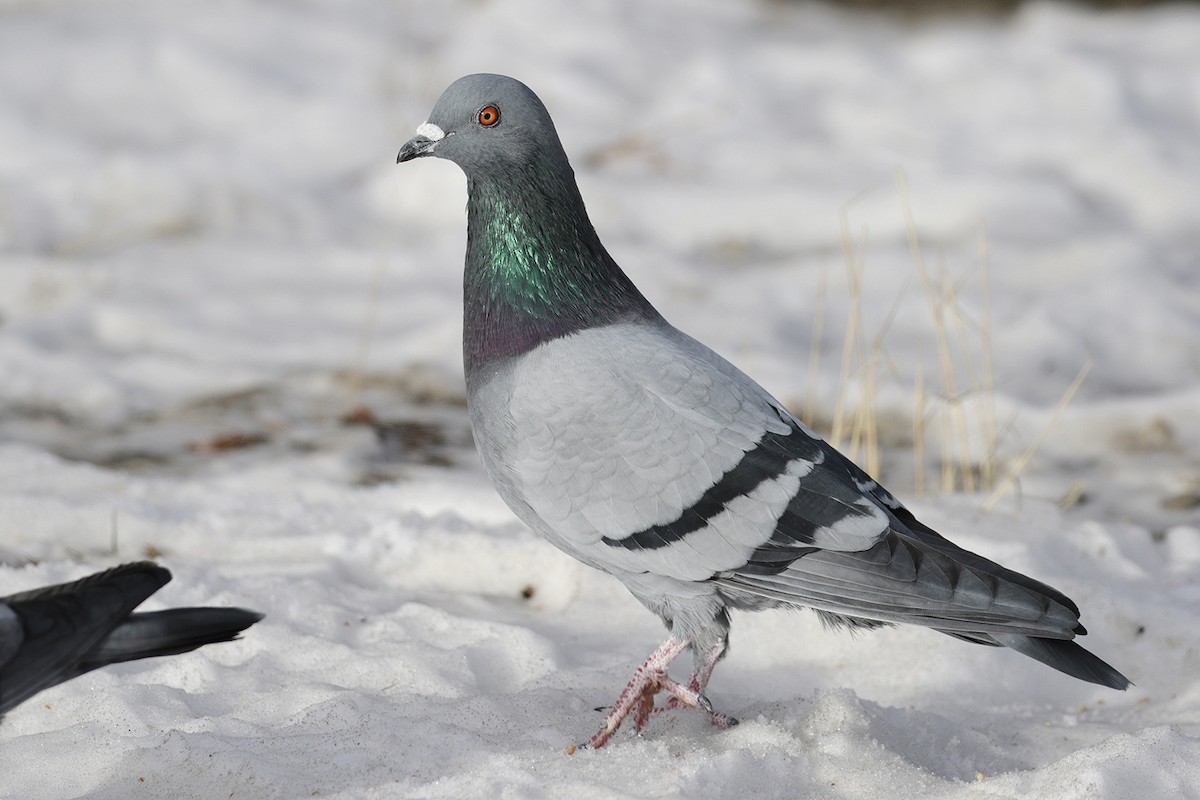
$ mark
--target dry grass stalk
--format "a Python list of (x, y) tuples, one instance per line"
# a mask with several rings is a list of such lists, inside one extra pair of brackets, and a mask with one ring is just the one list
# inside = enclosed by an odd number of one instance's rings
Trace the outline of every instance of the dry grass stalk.
[(807, 389), (802, 416), (802, 421), (811, 428), (815, 422), (821, 348), (824, 332), (827, 298), (827, 286), (828, 280), (827, 265), (823, 260), (821, 267), (815, 311), (813, 318), (812, 332), (809, 359), (809, 372), (806, 385)]
[(924, 444), (927, 396), (925, 392), (923, 370), (918, 366), (914, 389), (913, 430), (914, 464), (914, 487), (917, 497), (923, 497), (925, 493), (925, 474), (924, 461), (925, 453)]
[(984, 487), (994, 486), (996, 461), (999, 443), (995, 399), (995, 385), (992, 352), (992, 322), (989, 267), (989, 249), (986, 222), (981, 221), (979, 245), (979, 290), (983, 315), (981, 331), (983, 382), (978, 395), (982, 403), (980, 419), (981, 433), (986, 449), (981, 465), (981, 481)]
[[(840, 215), (841, 239), (851, 301), (844, 337), (838, 398), (836, 403), (830, 438), (835, 447), (839, 447), (845, 433), (847, 396), (851, 375), (851, 368), (860, 337), (861, 315), (861, 279), (867, 230), (863, 229), (861, 246), (857, 248), (850, 233), (848, 215), (853, 200), (841, 208)], [(853, 449), (849, 457), (854, 458)]]
[[(939, 366), (939, 401), (931, 413), (937, 414), (942, 458), (941, 487), (943, 491), (952, 491), (959, 487), (968, 492), (991, 489), (994, 484), (1000, 439), (995, 408), (995, 386), (992, 353), (991, 314), (986, 227), (980, 227), (980, 255), (977, 267), (979, 292), (982, 308), (982, 321), (973, 320), (960, 300), (962, 286), (952, 278), (943, 260), (939, 258), (935, 275), (928, 269), (917, 231), (903, 171), (896, 170), (896, 182), (900, 193), (910, 250), (932, 315)], [(919, 464), (917, 483), (925, 487), (924, 466)]]
[(1017, 480), (1050, 431), (1056, 424), (1062, 412), (1066, 408), (1092, 368), (1094, 362), (1090, 354), (1076, 377), (1059, 401), (1049, 419), (1035, 438), (1021, 455), (1012, 465), (1004, 478), (982, 506), (983, 511), (990, 511)]
[[(926, 435), (936, 435), (940, 452), (940, 487), (943, 492), (995, 490), (983, 508), (990, 509), (1015, 483), (1090, 369), (1090, 359), (1065, 394), (1045, 427), (1023, 454), (1013, 462), (998, 487), (1000, 443), (1011, 433), (1011, 423), (1001, 426), (997, 417), (992, 346), (992, 325), (987, 228), (980, 224), (978, 262), (974, 271), (956, 281), (940, 256), (935, 270), (929, 269), (916, 227), (904, 172), (898, 169), (895, 176), (900, 195), (909, 246), (932, 319), (938, 364), (937, 389), (931, 391), (919, 365), (915, 380), (912, 427), (914, 446), (914, 489), (922, 497), (932, 483), (926, 471)], [(885, 337), (899, 308), (904, 292), (900, 294), (876, 336), (868, 344), (864, 335), (862, 300), (867, 233), (865, 227), (857, 238), (851, 234), (849, 212), (857, 197), (842, 207), (839, 215), (842, 247), (850, 297), (842, 349), (839, 389), (829, 440), (874, 475), (881, 472), (877, 402), (881, 363), (893, 377), (897, 374), (886, 354)], [(813, 423), (821, 340), (826, 325), (827, 275), (822, 271), (809, 364), (809, 385), (804, 420)], [(979, 295), (979, 319), (973, 318), (960, 300), (972, 276)], [(855, 399), (849, 396), (853, 385), (859, 390)]]

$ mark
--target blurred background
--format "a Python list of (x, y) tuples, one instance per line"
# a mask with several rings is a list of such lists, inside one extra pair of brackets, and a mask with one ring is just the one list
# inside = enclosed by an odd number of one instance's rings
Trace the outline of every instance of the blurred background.
[[(394, 155), (451, 80), (474, 70), (510, 73), (534, 87), (554, 114), (598, 230), (618, 260), (669, 319), (742, 366), (901, 493), (987, 492), (1019, 472), (1009, 496), (1028, 491), (1102, 519), (1135, 519), (1159, 531), (1200, 516), (1200, 8), (1190, 3), (805, 3), (776, 0), (559, 3), (531, 0), (159, 3), (123, 2), (3, 2), (0, 12), (0, 436), (14, 470), (34, 451), (140, 476), (230, 474), (265, 463), (338, 485), (369, 486), (429, 469), (477, 470), (465, 417), (459, 349), (464, 180), (451, 164), (431, 160), (395, 167)], [(13, 517), (0, 521), (0, 547), (20, 537)]]

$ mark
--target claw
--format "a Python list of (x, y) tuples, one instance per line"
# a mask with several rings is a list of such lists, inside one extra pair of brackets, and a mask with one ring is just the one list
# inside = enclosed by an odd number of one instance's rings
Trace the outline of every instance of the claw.
[(734, 717), (717, 712), (712, 712), (710, 718), (713, 725), (723, 730), (734, 727), (740, 724), (739, 720)]

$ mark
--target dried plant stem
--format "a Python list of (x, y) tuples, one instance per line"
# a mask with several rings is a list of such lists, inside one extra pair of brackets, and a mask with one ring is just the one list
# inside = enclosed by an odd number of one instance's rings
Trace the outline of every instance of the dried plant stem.
[(923, 372), (918, 365), (918, 371), (915, 379), (913, 421), (914, 473), (915, 494), (919, 498), (924, 496), (925, 492), (924, 446), (925, 426), (925, 408), (927, 401), (927, 396), (925, 392)]
[(821, 351), (821, 347), (824, 331), (826, 313), (828, 284), (827, 264), (823, 261), (821, 266), (816, 305), (814, 312), (809, 359), (809, 372), (807, 382), (807, 389), (802, 418), (805, 424), (812, 427), (815, 420)]
[(980, 388), (981, 405), (980, 424), (985, 450), (981, 466), (981, 483), (983, 487), (990, 488), (995, 485), (997, 451), (999, 444), (997, 428), (992, 342), (992, 318), (990, 294), (989, 249), (986, 222), (981, 221), (979, 243), (979, 288), (983, 315), (981, 331), (983, 372), (983, 382)]
[(958, 375), (951, 350), (951, 337), (946, 325), (945, 314), (949, 311), (958, 332), (959, 349), (969, 378), (973, 375), (972, 362), (964, 320), (958, 300), (958, 288), (951, 279), (943, 259), (939, 257), (938, 270), (942, 294), (938, 307), (941, 317), (939, 333), (939, 344), (944, 388), (950, 403), (951, 417), (954, 424), (954, 442), (957, 446), (958, 454), (957, 460), (964, 490), (972, 494), (976, 489), (975, 475), (971, 465), (975, 462), (971, 454), (967, 409), (964, 400), (965, 395), (960, 393)]
[(856, 248), (850, 233), (848, 215), (850, 203), (842, 207), (840, 214), (842, 244), (851, 300), (843, 346), (839, 391), (830, 438), (834, 447), (839, 447), (845, 434), (847, 396), (854, 354), (858, 345), (861, 321), (861, 297), (862, 253), (865, 249), (866, 229), (862, 234), (862, 245)]
[[(979, 227), (977, 275), (954, 279), (941, 256), (931, 270), (919, 238), (904, 172), (898, 169), (894, 175), (901, 201), (908, 244), (933, 323), (938, 375), (935, 389), (918, 363), (915, 380), (912, 423), (915, 491), (920, 497), (939, 484), (942, 492), (995, 490), (983, 508), (990, 509), (1013, 485), (1090, 369), (1090, 358), (1042, 432), (1014, 464), (998, 487), (1000, 442), (1011, 435), (1011, 421), (1001, 426), (996, 407), (987, 228), (982, 222)], [(867, 230), (854, 236), (848, 215), (857, 198), (843, 206), (839, 215), (842, 248), (850, 298), (841, 355), (839, 387), (829, 440), (876, 475), (882, 466), (878, 404), (881, 365), (896, 376), (885, 346), (885, 338), (900, 308), (902, 291), (876, 335), (869, 342), (864, 335), (863, 287)], [(809, 384), (804, 420), (814, 420), (822, 338), (827, 324), (827, 273), (822, 271), (810, 353)], [(936, 481), (926, 472), (926, 437), (933, 434), (939, 454), (940, 475)], [(980, 311), (976, 319), (959, 300), (969, 283), (978, 285)]]
[[(945, 319), (945, 306), (947, 299), (953, 299), (954, 295), (952, 290), (947, 298), (934, 286), (927, 268), (914, 219), (904, 170), (896, 169), (895, 179), (899, 189), (909, 245), (920, 280), (931, 309), (934, 323), (940, 370), (942, 393), (950, 407), (949, 416), (953, 424), (943, 423), (943, 467), (942, 487), (945, 492), (954, 489), (954, 457), (952, 443), (956, 438), (961, 448), (966, 448), (966, 428), (959, 399), (959, 395)], [(974, 489), (968, 470), (963, 469), (964, 486), (969, 492)], [(942, 288), (947, 285), (944, 268), (940, 273)]]
[(1090, 354), (1076, 377), (1059, 401), (1049, 419), (1032, 442), (1010, 468), (1005, 477), (981, 508), (985, 511), (990, 511), (1016, 481), (1043, 442), (1049, 431), (1053, 428), (1062, 412), (1069, 404), (1093, 366), (1093, 360)]

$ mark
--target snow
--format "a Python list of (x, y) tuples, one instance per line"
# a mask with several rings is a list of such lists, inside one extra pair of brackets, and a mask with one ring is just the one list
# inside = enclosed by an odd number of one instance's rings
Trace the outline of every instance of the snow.
[[(1010, 18), (940, 17), (913, 23), (810, 4), (712, 0), (570, 4), (531, 0), (477, 2), (203, 3), (109, 2), (0, 4), (0, 388), (0, 595), (74, 578), (154, 553), (176, 576), (146, 607), (231, 603), (267, 613), (238, 643), (105, 669), (48, 691), (8, 714), (0, 728), (0, 797), (768, 797), (1103, 798), (1200, 797), (1200, 236), (1200, 9), (1184, 4), (1106, 13), (1035, 1)], [(970, 646), (924, 630), (829, 633), (808, 612), (740, 615), (709, 696), (743, 724), (724, 733), (686, 711), (654, 720), (640, 737), (624, 729), (601, 751), (564, 752), (590, 735), (636, 665), (662, 640), (661, 626), (618, 583), (563, 556), (522, 527), (495, 496), (471, 449), (459, 360), (464, 181), (453, 165), (430, 159), (395, 167), (395, 155), (450, 80), (476, 70), (510, 73), (532, 85), (553, 113), (598, 229), (618, 260), (667, 317), (739, 364), (797, 410), (811, 397), (827, 422), (840, 386), (841, 333), (853, 303), (843, 244), (862, 257), (861, 315), (868, 340), (885, 327), (888, 370), (878, 389), (888, 487), (953, 540), (1063, 589), (1082, 606), (1088, 646), (1136, 682), (1125, 694), (1074, 681), (1013, 653)], [(1059, 399), (1090, 355), (1094, 367), (1011, 492), (986, 513), (983, 493), (915, 495), (911, 423), (914, 387), (938, 374), (934, 323), (909, 245), (905, 211), (911, 211), (930, 272), (943, 263), (969, 319), (984, 318), (978, 271), (986, 251), (1001, 461), (1010, 464), (1049, 422)], [(1083, 495), (1065, 512), (1056, 505), (1075, 485)]]

